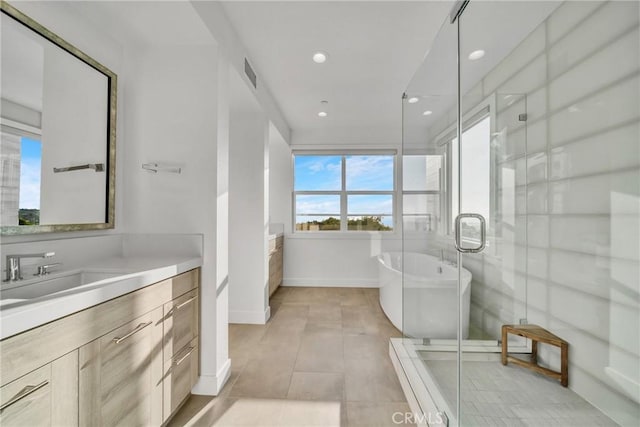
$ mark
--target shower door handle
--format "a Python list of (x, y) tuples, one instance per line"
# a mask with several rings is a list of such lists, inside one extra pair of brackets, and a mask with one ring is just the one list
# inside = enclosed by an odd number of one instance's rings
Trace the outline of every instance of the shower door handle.
[[(486, 221), (482, 215), (473, 213), (460, 213), (455, 220), (455, 246), (459, 253), (478, 253), (484, 250), (486, 243)], [(480, 227), (480, 240), (478, 245), (474, 247), (463, 247), (461, 241), (461, 229), (462, 221), (466, 218), (475, 219), (479, 221)]]

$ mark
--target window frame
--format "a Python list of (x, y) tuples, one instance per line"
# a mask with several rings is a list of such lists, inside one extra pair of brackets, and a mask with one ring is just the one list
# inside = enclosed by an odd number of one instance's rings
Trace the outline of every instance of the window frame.
[[(404, 187), (404, 175), (403, 176), (402, 202), (403, 206), (403, 231), (404, 229), (404, 218), (411, 217), (416, 217), (427, 216), (429, 219), (429, 225), (426, 233), (430, 233), (434, 231), (434, 225), (439, 232), (442, 225), (446, 209), (442, 201), (443, 195), (445, 191), (446, 165), (446, 157), (444, 151), (439, 149), (435, 153), (424, 150), (414, 150), (406, 151), (402, 156), (402, 174), (405, 170), (405, 158), (412, 156), (422, 156), (426, 157), (431, 156), (440, 158), (439, 188), (436, 190), (406, 190)], [(412, 195), (437, 196), (440, 200), (439, 212), (440, 218), (436, 223), (430, 213), (425, 214), (417, 213), (408, 214), (404, 209), (404, 197)]]
[[(293, 149), (291, 158), (292, 164), (292, 181), (293, 185), (292, 198), (292, 233), (298, 235), (334, 235), (372, 234), (394, 234), (398, 232), (397, 205), (398, 173), (398, 151), (394, 149), (370, 150), (356, 149), (334, 150), (315, 150)], [(393, 188), (389, 190), (346, 190), (347, 158), (350, 156), (391, 156), (393, 161)], [(341, 157), (341, 190), (296, 190), (295, 185), (296, 180), (295, 173), (295, 160), (297, 156), (337, 156)], [(297, 219), (296, 200), (298, 195), (337, 195), (340, 199), (340, 210), (339, 214), (340, 224), (340, 230), (305, 230), (296, 230)], [(348, 208), (348, 199), (349, 195), (390, 195), (392, 202), (391, 216), (392, 220), (392, 230), (387, 231), (377, 230), (348, 230), (348, 216), (389, 216), (378, 213), (349, 215)], [(319, 213), (317, 214), (307, 214), (306, 216), (328, 217), (335, 214)]]
[[(445, 173), (444, 186), (441, 196), (441, 211), (444, 204), (443, 236), (454, 236), (454, 220), (452, 220), (453, 210), (453, 167), (452, 163), (453, 159), (453, 155), (452, 151), (453, 141), (458, 138), (457, 131), (457, 125), (456, 122), (437, 135), (435, 139), (439, 152), (443, 152), (445, 157), (444, 162)], [(496, 112), (497, 106), (495, 92), (471, 108), (462, 116), (462, 133), (471, 128), (488, 117), (490, 121), (489, 126), (491, 135), (496, 132), (497, 118)], [(490, 183), (495, 182), (495, 175), (494, 160), (495, 152), (491, 148), (489, 170)], [(490, 212), (496, 212), (497, 203), (496, 198), (495, 189), (490, 186)], [(487, 223), (487, 246), (489, 246), (489, 237), (493, 237), (495, 230), (494, 224)], [(460, 140), (458, 143), (458, 153), (460, 152), (461, 146)], [(460, 206), (458, 206), (458, 213), (460, 213)], [(458, 178), (458, 186), (460, 185), (459, 176)], [(458, 195), (461, 189), (458, 188)]]
[[(18, 121), (5, 118), (0, 118), (0, 133), (13, 135), (21, 138), (37, 139), (42, 146), (42, 128)], [(20, 173), (17, 178), (18, 182), (18, 204), (17, 208), (18, 212), (18, 217), (19, 219), (20, 207), (20, 198), (22, 189)], [(24, 225), (20, 225), (19, 223), (14, 225), (1, 225), (3, 228), (8, 227), (27, 227)], [(20, 172), (22, 169), (22, 151), (21, 151), (19, 160), (20, 166)], [(40, 224), (36, 224), (35, 226), (40, 226)]]

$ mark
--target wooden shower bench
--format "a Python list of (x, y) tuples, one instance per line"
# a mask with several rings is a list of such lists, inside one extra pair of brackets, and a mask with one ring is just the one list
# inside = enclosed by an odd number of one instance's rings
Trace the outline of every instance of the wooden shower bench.
[[(563, 387), (568, 387), (568, 343), (540, 326), (534, 325), (502, 325), (502, 364), (505, 365), (510, 362), (534, 371), (559, 380)], [(558, 372), (538, 365), (537, 354), (538, 347), (538, 342), (548, 344), (554, 346), (559, 347), (561, 351), (561, 371)], [(514, 334), (532, 340), (531, 362), (530, 362), (508, 355), (508, 334)]]

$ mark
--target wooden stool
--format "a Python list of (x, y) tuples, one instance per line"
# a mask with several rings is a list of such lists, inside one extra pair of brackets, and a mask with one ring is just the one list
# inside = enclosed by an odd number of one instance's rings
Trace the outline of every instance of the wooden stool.
[[(502, 325), (502, 364), (506, 366), (508, 362), (512, 362), (516, 364), (553, 378), (558, 379), (563, 387), (568, 387), (568, 343), (564, 340), (560, 338), (541, 327), (536, 325)], [(561, 371), (559, 372), (548, 369), (538, 365), (537, 356), (538, 342), (544, 343), (561, 348)], [(531, 339), (532, 343), (531, 363), (508, 355), (508, 335), (509, 333)]]

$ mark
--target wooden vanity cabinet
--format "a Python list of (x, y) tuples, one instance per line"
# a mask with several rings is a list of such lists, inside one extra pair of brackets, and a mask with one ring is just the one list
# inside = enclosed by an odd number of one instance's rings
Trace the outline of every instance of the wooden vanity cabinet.
[(165, 420), (173, 413), (189, 395), (192, 388), (197, 380), (199, 361), (198, 331), (199, 325), (199, 307), (198, 290), (195, 289), (164, 305), (164, 407)]
[(199, 347), (198, 343), (199, 303), (198, 298), (199, 268), (173, 277), (6, 339), (0, 343), (0, 425), (67, 426), (162, 425), (188, 396), (197, 379), (199, 371)]
[(0, 422), (3, 425), (51, 425), (52, 413), (52, 407), (51, 364), (48, 364), (3, 387), (0, 392), (1, 396), (1, 403)]
[(78, 368), (78, 351), (76, 350), (21, 377), (5, 385), (0, 388), (0, 425), (7, 426), (15, 425), (24, 426), (69, 426), (78, 425), (78, 397), (77, 390)]
[(198, 378), (199, 356), (199, 351), (198, 338), (194, 338), (191, 342), (186, 345), (164, 364), (165, 369), (163, 385), (164, 389), (164, 420), (168, 419), (181, 405), (189, 395)]
[(281, 284), (283, 280), (283, 255), (284, 237), (280, 236), (269, 241), (269, 297), (273, 294)]
[(80, 379), (79, 383), (80, 407), (79, 422), (81, 426), (148, 425), (160, 425), (162, 421), (162, 356), (161, 347), (163, 330), (162, 321), (162, 308), (159, 308), (130, 322), (80, 348)]
[(164, 360), (167, 361), (171, 359), (196, 337), (198, 337), (199, 319), (199, 305), (198, 290), (194, 289), (185, 294), (164, 305)]

